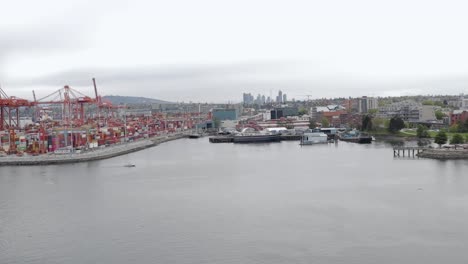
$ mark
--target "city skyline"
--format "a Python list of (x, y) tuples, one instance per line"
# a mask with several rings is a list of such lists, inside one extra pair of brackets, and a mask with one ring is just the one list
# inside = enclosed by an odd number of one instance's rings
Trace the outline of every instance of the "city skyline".
[[(270, 90), (270, 95), (268, 96), (261, 94), (260, 93), (255, 96), (250, 93), (243, 93), (243, 98), (242, 103), (245, 105), (254, 105), (252, 104), (259, 105), (272, 104), (277, 103), (275, 104), (287, 103), (287, 94), (282, 92), (282, 90), (279, 90), (276, 96), (273, 96)], [(296, 100), (293, 97), (292, 101)]]
[(227, 102), (238, 101), (241, 91), (265, 94), (270, 90), (288, 89), (290, 98), (305, 99), (309, 93), (315, 98), (431, 94), (453, 94), (466, 93), (468, 86), (468, 37), (461, 33), (468, 21), (463, 11), (468, 7), (463, 1), (454, 1), (441, 5), (435, 1), (394, 1), (387, 3), (363, 0), (353, 2), (293, 1), (286, 3), (278, 1), (238, 1), (231, 3), (212, 1), (132, 1), (69, 1), (46, 0), (40, 1), (11, 2), (2, 5), (3, 14), (0, 20), (0, 85), (9, 95), (31, 99), (33, 89), (39, 98), (67, 85), (89, 95), (93, 94), (91, 78), (96, 77), (101, 95), (137, 95), (171, 101)]

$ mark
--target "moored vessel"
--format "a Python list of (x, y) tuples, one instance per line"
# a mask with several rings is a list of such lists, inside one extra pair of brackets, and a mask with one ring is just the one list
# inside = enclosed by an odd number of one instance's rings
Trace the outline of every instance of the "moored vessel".
[(310, 145), (317, 144), (326, 143), (328, 142), (328, 138), (327, 134), (324, 133), (319, 131), (307, 131), (302, 135), (300, 145)]
[(255, 134), (252, 134), (248, 135), (235, 135), (233, 138), (233, 142), (236, 143), (257, 143), (274, 142), (278, 142), (281, 140), (280, 135), (260, 134), (253, 135)]
[(367, 144), (372, 143), (372, 136), (369, 135), (365, 133), (360, 133), (362, 132), (355, 130), (351, 130), (353, 131), (346, 132), (339, 135), (339, 139), (342, 141), (357, 143), (362, 144)]
[(190, 133), (188, 137), (194, 139), (202, 137), (202, 135), (198, 133), (192, 133), (191, 135)]
[(242, 132), (234, 135), (233, 138), (233, 142), (236, 143), (262, 143), (273, 142), (277, 142), (281, 141), (281, 137), (280, 134), (276, 134), (267, 132), (262, 132), (254, 131), (253, 132), (251, 128), (245, 128)]

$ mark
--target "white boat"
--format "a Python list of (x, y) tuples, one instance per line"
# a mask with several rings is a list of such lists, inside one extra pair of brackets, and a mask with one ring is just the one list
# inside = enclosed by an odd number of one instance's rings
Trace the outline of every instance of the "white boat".
[(325, 133), (321, 132), (305, 132), (302, 136), (300, 144), (303, 145), (311, 145), (316, 144), (327, 143), (328, 141), (328, 137)]

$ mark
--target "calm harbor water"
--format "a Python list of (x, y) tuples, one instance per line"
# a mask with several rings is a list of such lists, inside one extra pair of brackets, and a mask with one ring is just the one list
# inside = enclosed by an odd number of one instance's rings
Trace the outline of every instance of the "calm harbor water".
[[(116, 158), (88, 163), (34, 167), (0, 167), (0, 263), (269, 263), (468, 263), (468, 161), (441, 161), (410, 158), (394, 158), (390, 146), (380, 143), (369, 145), (343, 143), (300, 147), (296, 141), (256, 145), (210, 144), (207, 138), (177, 140), (149, 149)], [(122, 167), (129, 162), (136, 164), (134, 168)]]

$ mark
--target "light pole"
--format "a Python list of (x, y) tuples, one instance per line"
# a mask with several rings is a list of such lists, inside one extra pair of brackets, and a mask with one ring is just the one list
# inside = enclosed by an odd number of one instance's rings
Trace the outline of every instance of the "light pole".
[(126, 117), (126, 104), (124, 104), (123, 116), (124, 120), (124, 143), (127, 143), (127, 132)]
[(9, 128), (8, 133), (9, 131), (8, 136), (8, 154), (12, 153), (11, 152), (11, 131)]
[(127, 140), (127, 131), (126, 118), (126, 114), (124, 109), (124, 141), (126, 144)]

